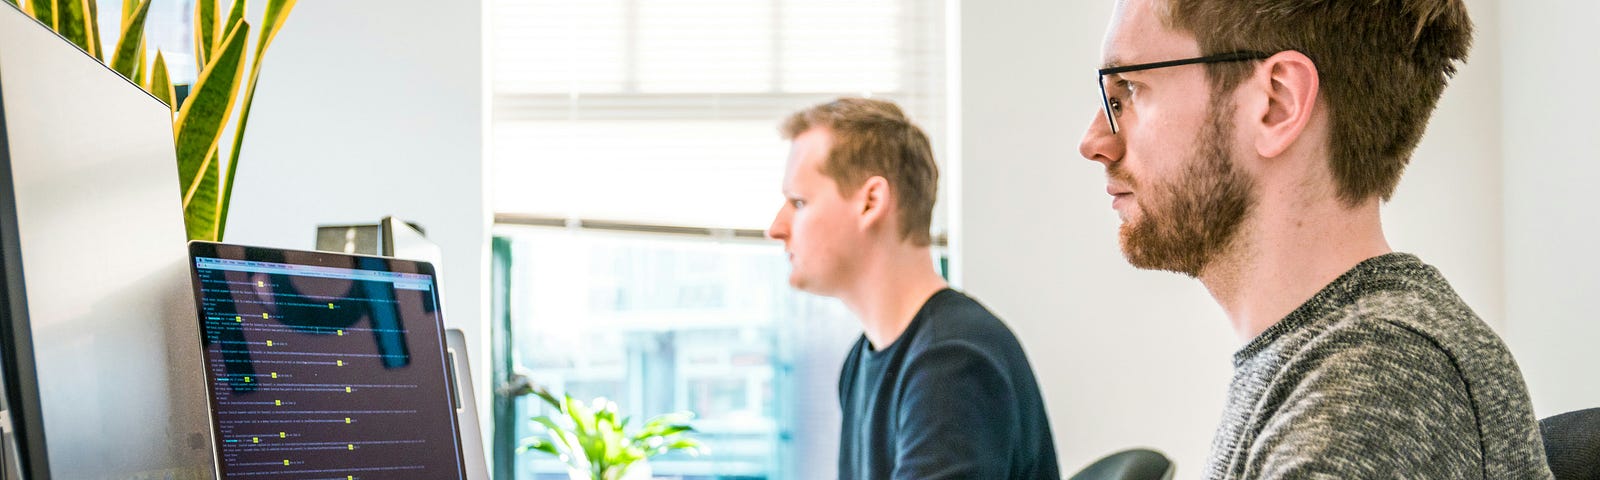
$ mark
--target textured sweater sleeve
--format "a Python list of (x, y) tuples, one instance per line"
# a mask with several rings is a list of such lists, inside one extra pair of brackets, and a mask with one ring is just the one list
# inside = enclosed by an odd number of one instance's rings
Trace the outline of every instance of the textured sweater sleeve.
[(1483, 451), (1469, 391), (1452, 358), (1426, 338), (1390, 322), (1369, 321), (1339, 325), (1301, 351), (1269, 385), (1267, 402), (1282, 401), (1246, 457), (1245, 478), (1282, 479), (1319, 478), (1352, 478), (1483, 479)]
[(905, 374), (902, 403), (897, 421), (901, 432), (897, 446), (894, 479), (1010, 479), (1011, 454), (1017, 447), (1020, 414), (1014, 386), (1007, 372), (982, 350), (964, 342), (941, 342), (909, 359)]

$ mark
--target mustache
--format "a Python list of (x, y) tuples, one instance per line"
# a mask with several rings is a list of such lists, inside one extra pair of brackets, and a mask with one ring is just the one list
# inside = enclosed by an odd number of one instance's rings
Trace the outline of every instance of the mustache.
[(1123, 185), (1130, 189), (1137, 189), (1138, 183), (1134, 177), (1125, 170), (1120, 162), (1116, 162), (1107, 167), (1106, 174), (1110, 180)]

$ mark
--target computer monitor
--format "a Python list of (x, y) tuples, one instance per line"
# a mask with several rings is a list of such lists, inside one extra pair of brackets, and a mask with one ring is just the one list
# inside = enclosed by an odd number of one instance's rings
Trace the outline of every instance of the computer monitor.
[(201, 356), (186, 263), (185, 237), (170, 108), (9, 3), (0, 1), (0, 369), (13, 436), (0, 443), (12, 450), (0, 454), (14, 475), (35, 480), (209, 478), (213, 469), (203, 379), (193, 365)]
[(463, 331), (458, 329), (447, 329), (447, 348), (454, 375), (458, 419), (468, 480), (489, 480), (486, 451), (481, 431), (469, 360), (469, 351)]
[(316, 478), (459, 480), (466, 478), (457, 419), (456, 392), (452, 392), (437, 285), (432, 265), (422, 262), (379, 257), (191, 242), (190, 250), (204, 361), (194, 366), (206, 372), (218, 469), (223, 479)]
[(389, 257), (430, 262), (435, 266), (436, 270), (441, 268), (441, 263), (443, 258), (442, 249), (434, 242), (428, 239), (420, 228), (415, 224), (403, 221), (393, 216), (386, 216), (381, 221), (380, 226), (382, 246), (380, 255)]

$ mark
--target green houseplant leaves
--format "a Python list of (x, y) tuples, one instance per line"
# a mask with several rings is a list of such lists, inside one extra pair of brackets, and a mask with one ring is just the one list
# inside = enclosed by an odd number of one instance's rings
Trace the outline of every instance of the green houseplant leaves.
[(220, 236), (216, 230), (217, 217), (220, 212), (217, 157), (217, 146), (229, 115), (232, 111), (243, 67), (246, 41), (250, 25), (241, 19), (231, 29), (222, 46), (210, 60), (179, 112), (176, 123), (177, 155), (183, 205), (189, 238), (215, 240)]
[[(8, 0), (99, 60), (175, 108), (174, 131), (179, 171), (180, 192), (189, 239), (219, 241), (223, 238), (231, 191), (256, 86), (266, 51), (296, 4), (296, 0), (268, 0), (263, 18), (252, 42), (252, 25), (244, 19), (248, 0), (233, 0), (226, 19), (219, 18), (221, 0), (196, 0), (194, 19), (195, 54), (200, 71), (186, 98), (177, 99), (164, 56), (158, 51), (153, 63), (147, 54), (144, 29), (152, 0), (124, 0), (117, 43), (107, 52), (101, 51), (96, 0)], [(225, 138), (236, 107), (239, 113), (230, 140)]]
[(688, 423), (693, 416), (685, 411), (653, 417), (631, 433), (627, 430), (632, 417), (620, 417), (616, 403), (598, 397), (586, 405), (568, 394), (558, 398), (542, 387), (530, 385), (517, 394), (533, 394), (555, 410), (556, 416), (544, 415), (533, 417), (532, 422), (543, 427), (544, 435), (525, 438), (517, 452), (539, 451), (559, 458), (571, 472), (580, 472), (587, 478), (594, 480), (616, 480), (624, 478), (632, 467), (656, 455), (679, 450), (698, 456), (706, 451), (702, 443), (688, 436), (695, 431)]

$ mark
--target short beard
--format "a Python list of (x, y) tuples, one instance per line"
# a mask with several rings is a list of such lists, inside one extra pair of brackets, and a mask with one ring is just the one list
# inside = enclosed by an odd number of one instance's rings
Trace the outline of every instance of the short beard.
[[(1120, 229), (1120, 242), (1126, 259), (1136, 268), (1171, 271), (1198, 278), (1212, 260), (1225, 252), (1255, 205), (1254, 180), (1238, 169), (1231, 158), (1229, 147), (1234, 129), (1230, 119), (1235, 109), (1233, 105), (1220, 97), (1210, 105), (1210, 121), (1197, 137), (1196, 151), (1179, 177), (1169, 182), (1145, 185), (1137, 202), (1142, 215), (1137, 221), (1124, 223)], [(1132, 179), (1120, 169), (1120, 164), (1113, 164), (1107, 175), (1133, 185)]]

